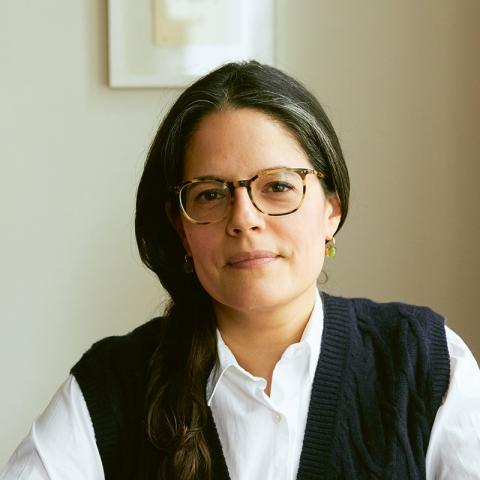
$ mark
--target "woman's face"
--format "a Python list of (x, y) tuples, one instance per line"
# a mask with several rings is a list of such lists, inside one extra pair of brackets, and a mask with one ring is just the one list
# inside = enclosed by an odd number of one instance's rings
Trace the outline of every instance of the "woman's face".
[[(182, 216), (174, 222), (188, 254), (192, 256), (196, 275), (217, 306), (244, 312), (263, 311), (277, 308), (308, 295), (310, 299), (323, 265), (325, 240), (332, 238), (340, 220), (340, 210), (336, 198), (326, 196), (317, 177), (311, 174), (306, 177), (307, 188), (304, 202), (298, 211), (284, 216), (266, 216), (254, 207), (244, 186), (235, 189), (234, 202), (227, 218), (218, 223), (204, 225), (192, 224)], [(259, 111), (243, 108), (211, 113), (201, 121), (187, 148), (184, 167), (184, 180), (210, 175), (230, 181), (250, 178), (260, 171), (272, 167), (289, 167), (312, 168), (307, 156), (293, 135), (279, 123)]]

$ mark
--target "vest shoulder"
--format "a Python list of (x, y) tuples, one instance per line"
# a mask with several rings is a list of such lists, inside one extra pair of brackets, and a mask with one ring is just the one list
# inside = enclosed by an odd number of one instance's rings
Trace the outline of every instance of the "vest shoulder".
[(326, 314), (327, 318), (331, 312), (337, 317), (337, 322), (344, 318), (348, 318), (354, 329), (361, 336), (378, 337), (391, 346), (396, 345), (404, 339), (412, 348), (414, 344), (418, 346), (422, 345), (442, 358), (442, 362), (446, 361), (448, 354), (444, 317), (428, 307), (399, 302), (378, 302), (365, 298), (350, 298), (327, 295), (323, 295)]
[(144, 370), (149, 359), (158, 344), (161, 337), (162, 323), (163, 317), (157, 317), (137, 327), (128, 333), (123, 335), (117, 335), (106, 337), (96, 342), (83, 354), (81, 358), (74, 366), (71, 371), (77, 378), (82, 370), (88, 370), (100, 368), (114, 369), (121, 369), (122, 371), (135, 370), (139, 369)]
[(396, 301), (390, 302), (378, 302), (367, 298), (355, 297), (351, 298), (331, 295), (323, 293), (324, 302), (329, 305), (340, 305), (354, 312), (358, 319), (375, 322), (379, 326), (392, 326), (398, 322), (411, 321), (426, 327), (433, 323), (437, 325), (444, 327), (445, 320), (443, 316), (436, 312), (428, 306), (420, 306)]

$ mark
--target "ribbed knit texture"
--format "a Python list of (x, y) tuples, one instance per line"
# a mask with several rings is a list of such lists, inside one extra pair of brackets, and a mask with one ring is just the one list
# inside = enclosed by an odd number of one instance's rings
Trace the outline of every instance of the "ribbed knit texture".
[[(443, 319), (428, 308), (396, 303), (379, 304), (365, 299), (348, 299), (322, 294), (324, 306), (324, 328), (320, 355), (314, 379), (298, 475), (299, 479), (425, 479), (425, 457), (433, 421), (448, 386), (449, 376), (449, 359)], [(86, 400), (92, 419), (106, 480), (155, 478), (158, 455), (146, 438), (143, 408), (148, 362), (158, 341), (159, 321), (155, 319), (122, 337), (110, 337), (95, 344), (72, 369)], [(228, 471), (210, 410), (206, 435), (214, 460), (214, 479), (228, 479)]]

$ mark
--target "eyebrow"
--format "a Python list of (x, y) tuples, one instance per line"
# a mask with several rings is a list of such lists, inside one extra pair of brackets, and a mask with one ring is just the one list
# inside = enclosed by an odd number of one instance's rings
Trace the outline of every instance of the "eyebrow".
[(225, 179), (214, 175), (204, 175), (200, 176), (192, 177), (193, 179), (202, 180), (216, 180), (225, 181)]
[[(216, 175), (210, 174), (205, 174), (207, 175), (196, 176), (191, 178), (202, 180), (216, 180), (225, 181), (225, 179)], [(253, 176), (249, 177), (250, 178), (264, 171), (282, 168), (295, 168), (293, 167), (289, 167), (285, 165), (276, 165), (266, 168), (262, 169), (256, 172)]]

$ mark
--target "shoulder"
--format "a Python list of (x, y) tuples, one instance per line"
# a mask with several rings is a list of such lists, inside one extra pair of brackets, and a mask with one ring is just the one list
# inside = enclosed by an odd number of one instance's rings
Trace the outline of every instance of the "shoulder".
[(153, 353), (161, 342), (164, 323), (162, 317), (151, 320), (125, 335), (107, 337), (93, 344), (73, 367), (71, 371), (77, 382), (85, 401), (93, 427), (95, 439), (104, 469), (108, 478), (138, 478), (134, 473), (130, 474), (130, 469), (137, 465), (137, 458), (146, 442), (144, 409), (145, 397), (148, 386), (149, 365)]
[(415, 329), (417, 334), (437, 337), (439, 336), (445, 340), (445, 321), (444, 317), (429, 307), (415, 305), (399, 302), (377, 302), (367, 298), (352, 298), (336, 296), (323, 293), (322, 296), (325, 306), (326, 311), (341, 309), (362, 324), (367, 324), (381, 332), (386, 333), (407, 327)]
[(113, 368), (122, 366), (126, 366), (134, 367), (138, 363), (143, 361), (151, 355), (157, 346), (161, 336), (162, 318), (157, 317), (141, 325), (125, 335), (110, 336), (102, 339), (94, 343), (82, 356), (72, 369), (72, 373), (92, 363), (98, 368), (100, 366)]
[(448, 382), (450, 363), (444, 317), (428, 307), (415, 305), (399, 302), (378, 302), (365, 298), (349, 298), (335, 296), (323, 293), (322, 297), (324, 302), (325, 316), (325, 327), (327, 327), (330, 312), (337, 317), (334, 321), (339, 322), (339, 311), (350, 324), (352, 340), (363, 351), (367, 350), (385, 358), (396, 358), (396, 363), (405, 362), (408, 366), (413, 361), (431, 371), (439, 378), (440, 390), (443, 390)]
[(118, 461), (117, 454), (127, 436), (142, 438), (138, 431), (142, 426), (143, 403), (147, 381), (150, 358), (160, 342), (163, 322), (161, 317), (151, 320), (125, 335), (107, 337), (93, 344), (83, 355), (71, 370), (79, 386), (86, 403), (94, 427), (96, 440), (104, 466), (114, 464)]

